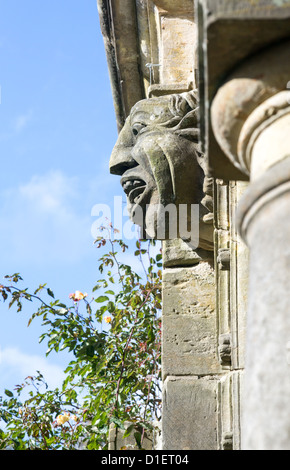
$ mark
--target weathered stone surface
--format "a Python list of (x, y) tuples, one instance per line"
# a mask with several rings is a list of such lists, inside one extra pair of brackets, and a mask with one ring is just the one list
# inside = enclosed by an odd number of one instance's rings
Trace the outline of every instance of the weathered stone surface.
[(170, 84), (174, 85), (182, 80), (187, 90), (196, 88), (194, 68), (196, 67), (196, 50), (197, 44), (196, 25), (194, 21), (194, 2), (190, 0), (130, 0), (116, 0), (109, 2), (105, 0), (97, 0), (101, 26), (104, 39), (116, 113), (118, 128), (119, 132), (123, 126), (132, 106), (141, 99), (148, 97), (148, 89), (150, 85), (157, 84), (166, 87)]
[(196, 37), (196, 26), (191, 19), (176, 17), (163, 16), (161, 20), (162, 38), (161, 61), (162, 59), (161, 78), (161, 83), (169, 84), (172, 83), (186, 83), (194, 80), (194, 51), (192, 45), (193, 38)]
[(277, 18), (286, 18), (290, 13), (290, 0), (254, 0), (237, 0), (233, 1), (223, 0), (201, 0), (201, 2), (205, 3), (210, 12), (210, 16), (225, 18), (225, 17), (236, 18), (259, 18), (263, 19), (266, 17)]
[[(139, 57), (139, 50), (136, 17), (136, 4), (130, 0), (118, 0), (111, 2), (109, 7), (107, 0), (97, 0), (101, 28), (104, 40), (114, 104), (116, 114), (118, 131), (120, 131), (131, 108), (136, 102), (144, 97), (144, 89), (139, 69), (140, 64)], [(130, 87), (133, 81), (134, 87)]]
[(239, 203), (248, 186), (247, 182), (230, 182), (230, 217), (232, 221), (230, 235), (231, 266), (230, 275), (230, 317), (231, 327), (232, 349), (232, 369), (244, 369), (246, 336), (246, 328), (248, 297), (249, 273), (249, 249), (241, 238), (237, 231), (236, 220), (236, 212)]
[[(250, 184), (240, 203), (236, 220), (240, 235), (250, 248), (249, 285), (244, 395), (242, 402), (242, 450), (289, 450), (290, 381), (289, 366), (285, 357), (285, 351), (290, 330), (288, 310), (289, 299), (289, 264), (290, 150), (289, 130), (290, 120), (290, 92), (285, 90), (290, 70), (288, 61), (290, 44), (289, 39), (271, 45), (271, 35), (265, 40), (262, 33), (260, 45), (268, 46), (245, 60), (236, 68), (231, 56), (231, 48), (226, 41), (224, 47), (232, 62), (232, 72), (216, 92), (213, 77), (209, 75), (213, 69), (213, 60), (208, 70), (207, 97), (216, 95), (211, 101), (210, 118), (206, 136), (208, 155), (215, 156), (212, 131), (220, 148), (235, 167), (249, 177)], [(231, 256), (231, 270), (230, 283), (237, 291), (236, 300), (230, 289), (232, 305), (231, 313), (233, 348), (233, 368), (241, 367), (243, 363), (243, 318), (245, 282), (247, 276), (246, 265), (241, 259), (245, 251), (231, 226), (230, 252)], [(283, 28), (288, 24), (288, 37), (289, 33), (290, 1), (268, 1), (257, 1), (251, 9), (247, 1), (233, 3), (226, 8), (224, 1), (216, 2), (209, 16), (214, 15), (208, 21), (208, 35), (210, 28), (210, 21), (218, 23), (220, 11), (214, 8), (224, 7), (224, 18), (246, 18), (250, 9), (250, 18), (266, 18), (283, 34)], [(237, 393), (241, 388), (239, 379), (233, 382), (234, 396), (233, 413), (239, 401)], [(244, 22), (243, 34), (251, 39), (256, 37), (250, 23)], [(216, 25), (219, 39), (225, 38), (220, 27)], [(235, 51), (246, 51), (235, 42)], [(237, 368), (233, 377), (240, 379), (240, 372)], [(236, 434), (238, 418), (233, 425)], [(245, 12), (238, 9), (244, 5)], [(277, 19), (286, 18), (283, 22)]]
[(164, 289), (163, 294), (163, 302), (166, 308), (164, 313), (165, 317), (172, 317), (194, 315), (201, 315), (210, 316), (214, 315), (215, 309), (215, 295), (214, 297), (215, 281), (214, 270), (208, 262), (202, 262), (195, 266), (182, 269), (176, 268), (168, 269), (164, 271), (163, 285)]
[(216, 450), (218, 446), (217, 441), (217, 389), (218, 379), (214, 378), (182, 377), (167, 377), (164, 387), (163, 404), (163, 415), (162, 430), (163, 450)]
[(203, 170), (203, 158), (199, 151), (197, 112), (198, 105), (196, 93), (192, 92), (159, 97), (140, 101), (133, 107), (124, 127), (121, 132), (110, 159), (110, 173), (121, 176), (121, 183), (126, 194), (128, 211), (132, 222), (140, 226), (142, 233), (151, 238), (162, 240), (181, 238), (187, 240), (193, 248), (213, 250), (213, 237), (212, 214), (213, 206), (208, 179)]
[(176, 239), (172, 240), (168, 240), (164, 241), (162, 246), (163, 264), (164, 268), (175, 267), (179, 267), (192, 266), (197, 264), (201, 261), (208, 261), (209, 263), (213, 263), (213, 252), (208, 251), (200, 249), (194, 250), (184, 241), (180, 239)]
[[(209, 170), (213, 176), (227, 180), (246, 180), (245, 175), (232, 164), (228, 160), (217, 143), (212, 131), (208, 105), (215, 95), (220, 84), (233, 69), (247, 58), (261, 50), (289, 37), (290, 21), (290, 0), (259, 0), (255, 1), (247, 0), (198, 0), (199, 28), (199, 74), (200, 80), (199, 85), (202, 98), (200, 106), (203, 149), (208, 160)], [(272, 65), (268, 70), (276, 70)], [(240, 96), (244, 95), (241, 91)]]
[[(290, 234), (290, 156), (265, 172), (259, 179), (250, 185), (240, 204), (238, 221), (240, 229), (250, 248), (250, 275), (245, 374), (245, 390), (243, 416), (242, 450), (290, 450), (290, 382), (289, 357), (287, 353), (290, 335), (290, 319), (289, 314), (290, 292), (289, 288)], [(275, 154), (279, 157), (279, 145)], [(271, 247), (270, 256), (266, 255)]]
[(162, 361), (164, 378), (168, 375), (211, 374), (217, 373), (220, 369), (217, 356), (217, 347), (214, 270), (208, 262), (203, 262), (191, 268), (179, 268), (165, 269), (163, 277), (163, 352)]
[[(247, 148), (254, 143), (249, 140), (266, 119), (276, 118), (279, 112), (287, 103), (287, 94), (285, 90), (290, 74), (289, 55), (290, 41), (288, 40), (265, 50), (245, 61), (228, 77), (226, 81), (219, 89), (213, 101), (211, 108), (211, 123), (214, 134), (221, 148), (225, 154), (239, 170), (253, 177), (253, 171), (250, 167), (250, 158), (247, 154)], [(264, 161), (265, 157), (262, 152), (261, 160)], [(280, 139), (280, 147), (284, 141)], [(280, 103), (277, 97), (281, 95)]]
[[(144, 113), (140, 112), (133, 135), (133, 126), (126, 125), (120, 136), (119, 160), (114, 162), (125, 171), (132, 170), (133, 184), (138, 185), (143, 178), (134, 172), (142, 159), (154, 168), (154, 178), (166, 197), (173, 194), (170, 176), (177, 184), (174, 189), (182, 189), (190, 204), (195, 203), (195, 174), (189, 174), (188, 168), (193, 168), (195, 150), (206, 152), (207, 162), (201, 152), (202, 163), (206, 163), (204, 174), (208, 183), (211, 175), (220, 179), (210, 191), (203, 189), (206, 213), (202, 213), (203, 228), (213, 230), (212, 217), (214, 212), (214, 252), (205, 251), (213, 248), (211, 232), (210, 245), (194, 250), (180, 239), (166, 240), (163, 245), (164, 286), (163, 293), (163, 352), (162, 363), (164, 380), (163, 427), (164, 449), (240, 449), (240, 385), (244, 356), (245, 312), (248, 261), (245, 248), (234, 229), (235, 211), (239, 188), (232, 187), (229, 195), (229, 179), (249, 179), (227, 159), (217, 142), (210, 126), (209, 106), (220, 84), (232, 69), (244, 59), (266, 45), (289, 35), (290, 20), (287, 16), (290, 1), (279, 0), (196, 0), (117, 0), (113, 2), (98, 0), (100, 5), (106, 6), (105, 23), (105, 40), (111, 76), (119, 131), (127, 119), (131, 121), (130, 108), (146, 98), (162, 98), (166, 101), (169, 95), (190, 95), (199, 86), (200, 124), (184, 115), (182, 119), (186, 134), (182, 142), (168, 138), (164, 153), (164, 122), (159, 121), (149, 143), (141, 144), (138, 152), (135, 145), (137, 134), (144, 131), (149, 121), (143, 121)], [(198, 62), (196, 55), (197, 40), (194, 13), (194, 3), (199, 4), (199, 74), (194, 73)], [(193, 136), (199, 148), (188, 151), (190, 143), (188, 129), (196, 131), (200, 125), (203, 144), (201, 148), (199, 131)], [(120, 169), (115, 166), (113, 173), (121, 174)], [(216, 273), (212, 268), (214, 253)], [(259, 19), (265, 13), (262, 27)], [(148, 116), (155, 117), (155, 112), (150, 112)]]
[[(135, 432), (142, 433), (142, 428), (136, 429), (132, 431), (130, 435), (124, 438), (125, 431), (134, 423), (129, 422), (125, 422), (125, 430), (116, 427), (113, 423), (110, 427), (109, 436), (108, 450), (138, 450), (138, 446), (135, 439), (134, 434)], [(145, 433), (142, 444), (142, 448), (149, 451), (154, 449), (156, 443), (152, 433)]]
[(222, 180), (216, 180), (215, 189), (215, 215), (214, 219), (215, 235), (215, 254), (216, 294), (217, 320), (217, 329), (219, 349), (219, 360), (223, 368), (229, 369), (231, 365), (231, 352), (226, 345), (227, 355), (224, 355), (224, 349), (225, 345), (224, 340), (228, 337), (230, 346), (231, 344), (230, 306), (230, 288), (229, 283), (231, 263), (231, 257), (229, 251), (230, 238), (229, 231), (230, 224), (229, 211), (228, 184)]

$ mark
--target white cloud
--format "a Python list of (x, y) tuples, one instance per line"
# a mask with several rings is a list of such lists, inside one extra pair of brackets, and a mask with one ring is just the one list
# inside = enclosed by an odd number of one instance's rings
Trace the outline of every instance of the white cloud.
[(82, 259), (83, 255), (87, 254), (93, 242), (90, 231), (92, 222), (90, 213), (86, 214), (83, 206), (77, 178), (67, 176), (59, 171), (51, 171), (43, 175), (35, 175), (26, 183), (18, 187), (3, 191), (0, 195), (0, 222), (1, 226), (0, 241), (1, 245), (6, 247), (6, 252), (12, 260), (25, 261), (31, 259), (35, 263), (46, 263), (75, 261)]
[(59, 171), (52, 171), (44, 175), (34, 175), (28, 183), (19, 187), (19, 194), (23, 202), (30, 206), (44, 215), (47, 214), (59, 217), (59, 215), (68, 217), (72, 214), (72, 209), (69, 205), (72, 198), (76, 197), (76, 192), (74, 188), (76, 185), (76, 177), (68, 177)]
[(28, 376), (35, 375), (39, 371), (42, 373), (50, 388), (60, 387), (64, 378), (63, 369), (59, 366), (52, 363), (46, 358), (35, 354), (33, 355), (25, 353), (17, 348), (13, 347), (8, 347), (6, 348), (0, 349), (0, 366), (1, 388), (6, 388), (13, 387), (18, 384), (23, 382), (24, 379)]
[(14, 130), (17, 132), (21, 132), (28, 124), (31, 121), (33, 114), (32, 110), (28, 110), (26, 113), (18, 115), (15, 119), (14, 122)]

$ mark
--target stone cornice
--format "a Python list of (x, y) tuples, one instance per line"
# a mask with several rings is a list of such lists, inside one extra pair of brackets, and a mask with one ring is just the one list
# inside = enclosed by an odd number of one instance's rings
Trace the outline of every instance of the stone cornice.
[(115, 109), (118, 132), (122, 129), (126, 118), (132, 106), (138, 101), (145, 97), (140, 74), (140, 60), (135, 0), (97, 0), (101, 29), (104, 40), (113, 98)]
[[(290, 42), (286, 41), (254, 56), (245, 62), (233, 72), (224, 85), (220, 87), (212, 103), (211, 112), (212, 127), (217, 141), (225, 154), (236, 168), (249, 175), (249, 164), (244, 157), (244, 146), (250, 139), (249, 130), (261, 125), (261, 121), (269, 120), (270, 114), (274, 115), (282, 105), (278, 101), (276, 106), (272, 102), (264, 104), (258, 112), (257, 109), (271, 97), (285, 90), (290, 76), (290, 67), (289, 56)], [(243, 127), (249, 118), (250, 123), (246, 131)]]
[[(284, 159), (288, 153), (288, 147), (286, 150), (286, 155), (283, 152), (283, 146), (285, 142), (280, 142), (279, 139), (280, 135), (276, 134), (279, 144), (276, 141), (273, 146), (269, 144), (267, 153), (266, 150), (260, 159), (253, 159), (254, 148), (260, 136), (271, 126), (278, 121), (290, 114), (290, 91), (283, 91), (268, 99), (255, 109), (246, 121), (241, 131), (238, 142), (238, 157), (240, 165), (244, 172), (248, 174), (252, 181), (264, 171), (278, 161)], [(285, 129), (284, 128), (283, 133), (286, 138)]]
[(248, 180), (247, 176), (228, 159), (217, 141), (212, 128), (210, 109), (212, 101), (221, 85), (236, 67), (253, 55), (282, 41), (289, 39), (290, 23), (290, 0), (281, 1), (271, 0), (196, 0), (199, 32), (199, 89), (201, 100), (200, 104), (202, 149), (206, 156), (209, 174), (224, 181), (237, 180)]

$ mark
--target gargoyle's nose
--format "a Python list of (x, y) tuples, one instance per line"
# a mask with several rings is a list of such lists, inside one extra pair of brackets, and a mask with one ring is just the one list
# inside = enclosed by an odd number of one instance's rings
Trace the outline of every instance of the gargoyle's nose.
[(133, 141), (133, 137), (130, 125), (128, 118), (121, 132), (120, 133), (111, 155), (109, 165), (111, 175), (112, 174), (121, 175), (128, 169), (136, 166), (136, 161), (132, 157)]

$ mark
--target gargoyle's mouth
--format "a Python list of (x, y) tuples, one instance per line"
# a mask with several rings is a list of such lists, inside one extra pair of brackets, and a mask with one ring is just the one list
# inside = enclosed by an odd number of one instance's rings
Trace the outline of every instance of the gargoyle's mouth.
[(124, 191), (127, 196), (129, 201), (132, 205), (135, 204), (137, 205), (146, 189), (146, 184), (143, 180), (139, 179), (129, 178), (125, 178), (121, 180), (121, 183)]

